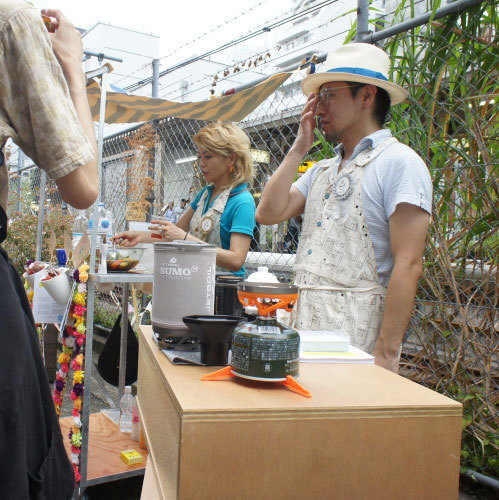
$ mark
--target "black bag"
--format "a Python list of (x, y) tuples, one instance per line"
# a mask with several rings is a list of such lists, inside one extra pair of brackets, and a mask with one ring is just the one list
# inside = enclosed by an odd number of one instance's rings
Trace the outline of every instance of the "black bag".
[[(117, 319), (99, 357), (97, 366), (99, 374), (108, 383), (115, 386), (119, 385), (120, 340), (121, 338), (121, 314)], [(126, 364), (125, 385), (131, 385), (137, 380), (138, 368), (138, 350), (139, 348), (138, 341), (129, 321), (128, 322)]]

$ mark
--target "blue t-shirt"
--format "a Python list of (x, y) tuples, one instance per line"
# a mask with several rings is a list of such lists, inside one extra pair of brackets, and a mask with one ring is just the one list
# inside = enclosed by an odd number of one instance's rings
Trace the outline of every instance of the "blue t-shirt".
[[(252, 238), (255, 225), (255, 205), (254, 200), (248, 189), (247, 183), (243, 183), (235, 187), (230, 194), (220, 220), (220, 237), (222, 248), (228, 250), (230, 249), (230, 239), (231, 233), (239, 233), (248, 235)], [(203, 188), (196, 196), (190, 205), (195, 212), (203, 195), (208, 189), (208, 195), (206, 198), (202, 213), (204, 214), (214, 203), (208, 203), (214, 186), (210, 185)], [(238, 271), (233, 273), (237, 276), (245, 276), (245, 268), (243, 267)]]

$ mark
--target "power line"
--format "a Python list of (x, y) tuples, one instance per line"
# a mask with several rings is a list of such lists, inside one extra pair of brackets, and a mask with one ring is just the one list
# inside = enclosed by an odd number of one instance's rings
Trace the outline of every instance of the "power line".
[[(237, 39), (233, 40), (205, 53), (180, 63), (160, 72), (159, 77), (163, 76), (195, 62), (201, 59), (207, 58), (219, 52), (244, 42), (264, 33), (288, 23), (294, 21), (326, 6), (336, 2), (337, 0), (326, 0), (298, 13), (293, 14), (284, 19), (263, 27), (253, 32), (247, 34)], [(149, 77), (140, 82), (126, 87), (127, 91), (135, 90), (151, 83), (153, 77)]]
[[(287, 52), (267, 61), (266, 64), (274, 63), (280, 59), (287, 57), (312, 47), (315, 45), (326, 41), (349, 33), (350, 29), (337, 33), (321, 39), (312, 41), (310, 44), (305, 45), (301, 45), (294, 50)], [(183, 94), (173, 97), (172, 100), (185, 96), (212, 86), (210, 82), (208, 84), (201, 86)], [(328, 19), (327, 21), (312, 28), (313, 30), (317, 30), (325, 26), (334, 19)], [(400, 10), (397, 8), (384, 14), (386, 16), (392, 16)], [(233, 75), (219, 78), (218, 83), (225, 81), (231, 78)], [(254, 70), (248, 69), (240, 70), (239, 74), (247, 73)], [(266, 52), (266, 51), (261, 52), (246, 59), (251, 59)], [(192, 83), (191, 85), (201, 82), (207, 78), (202, 78)], [(168, 96), (175, 92), (170, 92), (162, 95), (165, 97)], [(340, 15), (349, 15), (349, 11)], [(425, 0), (420, 0), (416, 3), (421, 3)], [(276, 46), (275, 46), (269, 50), (269, 51), (274, 50)], [(268, 75), (270, 78), (271, 74)]]
[[(177, 48), (168, 54), (164, 56), (160, 57), (160, 60), (167, 58), (176, 53), (180, 50), (185, 48), (200, 40), (204, 37), (228, 25), (235, 21), (241, 17), (245, 16), (251, 12), (259, 7), (268, 0), (261, 0), (259, 3), (248, 9), (239, 13), (225, 22), (203, 33), (196, 38), (191, 40), (183, 45)], [(130, 72), (130, 76), (140, 71), (150, 65), (152, 63), (147, 62), (131, 73)], [(114, 83), (116, 85), (120, 82), (126, 78), (122, 78)]]
[[(265, 65), (275, 62), (286, 57), (288, 57), (319, 44), (328, 39), (348, 33), (351, 30), (347, 30), (342, 32), (336, 33), (326, 38), (311, 41), (308, 45), (299, 45), (295, 50), (285, 52), (265, 62)], [(180, 95), (177, 95), (171, 99), (175, 100), (179, 97), (183, 97), (192, 93), (212, 86), (211, 81), (210, 83), (202, 86)], [(331, 18), (320, 24), (316, 25), (311, 28), (311, 31), (315, 31), (327, 26), (330, 22), (337, 18)], [(250, 60), (268, 52), (275, 50), (280, 44), (276, 44), (274, 47), (255, 54), (245, 59), (246, 60)], [(248, 67), (239, 71), (237, 76), (250, 72), (250, 71), (255, 72), (256, 67), (252, 68)], [(217, 84), (231, 79), (235, 75), (231, 74), (226, 77), (219, 77)], [(203, 77), (189, 84), (192, 86), (209, 78), (210, 77)], [(166, 97), (175, 93), (177, 91), (172, 91), (162, 94), (162, 98)], [(159, 88), (164, 88), (172, 85), (169, 81)], [(347, 12), (341, 15), (348, 15), (350, 12)], [(239, 65), (241, 62), (234, 64)], [(260, 67), (263, 67), (263, 63)]]
[(193, 44), (201, 39), (205, 36), (210, 34), (238, 19), (241, 17), (245, 16), (249, 13), (254, 10), (267, 1), (268, 0), (263, 0), (253, 7), (235, 16), (224, 23), (221, 24), (202, 34), (196, 38), (175, 49), (167, 55), (161, 57), (160, 59), (164, 59), (173, 55), (174, 55), (182, 49)]

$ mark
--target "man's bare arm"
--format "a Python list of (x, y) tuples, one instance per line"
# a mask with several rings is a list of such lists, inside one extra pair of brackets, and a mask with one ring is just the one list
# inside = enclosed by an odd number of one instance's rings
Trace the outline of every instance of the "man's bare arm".
[(406, 203), (400, 203), (389, 220), (390, 242), (394, 264), (387, 291), (383, 319), (379, 337), (376, 343), (374, 353), (376, 364), (398, 373), (398, 355), (401, 343), (411, 317), (419, 278), (422, 273), (422, 260), (427, 232), (430, 218), (429, 214), (417, 206)]
[(89, 207), (97, 198), (99, 187), (99, 181), (97, 167), (97, 148), (91, 115), (86, 94), (85, 78), (81, 65), (83, 50), (80, 34), (63, 14), (57, 10), (43, 10), (44, 14), (55, 19), (54, 26), (54, 33), (50, 34), (54, 53), (60, 64), (67, 82), (70, 95), (83, 131), (94, 151), (94, 156), (93, 160), (79, 167), (67, 175), (57, 179), (56, 183), (60, 192), (62, 199), (76, 208), (83, 209)]

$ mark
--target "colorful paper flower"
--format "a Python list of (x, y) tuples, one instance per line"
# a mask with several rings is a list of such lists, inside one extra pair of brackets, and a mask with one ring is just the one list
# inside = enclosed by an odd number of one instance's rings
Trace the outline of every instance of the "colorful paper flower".
[(71, 337), (67, 337), (65, 340), (64, 345), (71, 350), (72, 353), (75, 343), (75, 339), (72, 335)]
[(65, 363), (69, 363), (70, 359), (70, 355), (67, 353), (64, 352), (60, 354), (57, 361), (61, 364)]
[(74, 302), (79, 305), (85, 305), (86, 301), (86, 297), (85, 294), (81, 293), (76, 293), (74, 297)]
[(75, 446), (81, 447), (82, 441), (82, 437), (81, 432), (76, 432), (78, 433), (73, 433), (71, 439), (72, 444)]
[(74, 308), (74, 313), (76, 316), (80, 316), (83, 317), (87, 309), (81, 305), (76, 305)]
[(60, 380), (56, 380), (55, 383), (55, 389), (60, 392), (64, 389), (65, 383), (64, 381)]
[(74, 465), (73, 464), (73, 468), (75, 479), (76, 482), (79, 483), (81, 479), (81, 474), (79, 473), (78, 466)]
[(83, 381), (84, 376), (84, 372), (82, 371), (75, 371), (73, 375), (73, 383), (77, 383), (81, 384)]
[(73, 388), (74, 395), (75, 393), (77, 397), (81, 396), (83, 393), (83, 384), (79, 383), (74, 383)]

